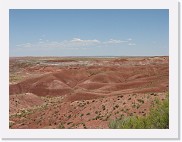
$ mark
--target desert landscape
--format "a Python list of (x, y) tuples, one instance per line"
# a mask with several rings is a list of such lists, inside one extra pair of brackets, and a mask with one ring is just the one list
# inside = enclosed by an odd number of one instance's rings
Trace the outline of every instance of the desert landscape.
[(119, 57), (114, 57), (10, 57), (9, 74), (9, 127), (12, 129), (89, 129), (105, 129), (112, 128), (112, 122), (116, 120), (122, 121), (132, 117), (141, 118), (139, 117), (146, 118), (150, 113), (151, 109), (156, 107), (158, 102), (163, 102), (168, 98), (169, 84), (169, 56), (133, 57)]

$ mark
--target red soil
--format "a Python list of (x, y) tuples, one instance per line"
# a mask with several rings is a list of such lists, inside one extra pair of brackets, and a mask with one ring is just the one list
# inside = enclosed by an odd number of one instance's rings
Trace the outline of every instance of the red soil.
[[(108, 59), (90, 59), (87, 65), (79, 65), (78, 60), (54, 59), (46, 59), (37, 58), (37, 60), (41, 62), (37, 64), (32, 63), (26, 66), (19, 63), (19, 58), (15, 60), (11, 59), (10, 62), (11, 71), (17, 72), (17, 68), (19, 68), (19, 73), (27, 77), (23, 80), (17, 81), (18, 82), (10, 85), (10, 114), (21, 112), (22, 108), (30, 110), (34, 107), (41, 106), (41, 109), (34, 109), (29, 113), (19, 117), (13, 115), (9, 117), (13, 124), (12, 128), (59, 128), (63, 126), (66, 128), (108, 128), (109, 120), (119, 118), (122, 114), (126, 117), (132, 115), (147, 115), (150, 109), (152, 101), (156, 98), (164, 99), (168, 90), (169, 70), (168, 57), (150, 57), (140, 58), (134, 57), (136, 58)], [(41, 65), (42, 61), (61, 63), (63, 62), (65, 66)], [(140, 105), (140, 110), (132, 106), (136, 103)], [(136, 100), (142, 98), (144, 102), (143, 105)], [(69, 65), (69, 62), (72, 62), (75, 61), (78, 65)], [(20, 60), (31, 61), (31, 58), (25, 59)], [(15, 103), (14, 100), (18, 100), (19, 104)], [(27, 76), (31, 74), (31, 78)], [(114, 110), (113, 106), (117, 106)], [(58, 99), (59, 96), (63, 98)], [(44, 101), (46, 97), (47, 102)], [(35, 74), (36, 76), (32, 77)]]
[(18, 112), (19, 110), (27, 108), (31, 108), (33, 106), (38, 105), (42, 105), (44, 102), (41, 98), (35, 95), (30, 93), (25, 93), (27, 94), (10, 95), (10, 114), (13, 114)]

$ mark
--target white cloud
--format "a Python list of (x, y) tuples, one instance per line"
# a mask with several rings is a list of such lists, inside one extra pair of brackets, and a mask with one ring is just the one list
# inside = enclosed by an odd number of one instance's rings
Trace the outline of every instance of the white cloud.
[(133, 39), (131, 38), (126, 39), (129, 41), (130, 41)]
[(81, 42), (84, 41), (78, 38), (74, 38), (70, 41), (73, 42)]
[[(86, 39), (74, 38), (70, 40), (64, 40), (59, 42), (55, 41), (51, 41), (47, 40), (39, 39), (39, 41), (34, 43), (28, 43), (16, 45), (17, 47), (22, 48), (29, 48), (27, 47), (36, 48), (47, 48), (52, 49), (56, 48), (67, 49), (84, 49), (84, 50), (89, 48), (87, 47), (106, 47), (111, 45), (109, 44), (116, 45), (127, 43), (130, 41), (128, 40), (122, 40), (114, 39), (110, 39), (106, 41), (100, 41), (96, 39)], [(134, 43), (129, 43), (128, 45), (130, 46), (135, 45)]]
[(91, 40), (83, 40), (78, 38), (74, 38), (69, 42), (74, 42), (87, 43), (100, 43), (100, 41), (96, 40), (97, 39)]
[(109, 41), (105, 42), (106, 43), (119, 44), (120, 43), (127, 42), (129, 41), (121, 40), (110, 39)]
[(85, 40), (78, 38), (73, 38), (72, 40), (64, 41), (60, 43), (66, 47), (71, 47), (69, 48), (74, 47), (82, 47), (95, 46), (101, 43), (100, 41), (95, 39), (91, 40)]
[(127, 45), (131, 46), (135, 46), (137, 44), (133, 43), (130, 43)]
[(32, 47), (32, 44), (30, 43), (26, 43), (17, 45), (15, 46), (19, 47)]

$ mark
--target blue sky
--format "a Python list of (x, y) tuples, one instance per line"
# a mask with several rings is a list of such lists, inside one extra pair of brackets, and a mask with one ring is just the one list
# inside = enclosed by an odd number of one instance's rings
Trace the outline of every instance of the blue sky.
[(34, 10), (10, 10), (10, 56), (154, 56), (169, 55), (169, 15), (168, 10), (163, 9), (159, 10), (87, 10)]

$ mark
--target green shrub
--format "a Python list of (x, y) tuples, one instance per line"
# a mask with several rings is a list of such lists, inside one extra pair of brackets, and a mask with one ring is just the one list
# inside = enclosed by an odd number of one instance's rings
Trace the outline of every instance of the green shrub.
[(144, 103), (144, 100), (140, 99), (137, 99), (138, 102), (143, 103)]
[(60, 123), (58, 126), (59, 129), (64, 129), (65, 128), (63, 124), (64, 123)]
[(102, 109), (105, 110), (105, 106), (103, 105), (102, 104)]
[(169, 100), (168, 98), (163, 101), (162, 102), (158, 100), (156, 101), (156, 105), (155, 107), (151, 109), (150, 113), (146, 116), (139, 116), (141, 117), (133, 116), (127, 117), (121, 120), (112, 120), (109, 124), (109, 128), (116, 129), (168, 129), (169, 127)]
[(14, 124), (14, 122), (10, 121), (9, 124), (9, 128), (13, 128), (12, 127)]

